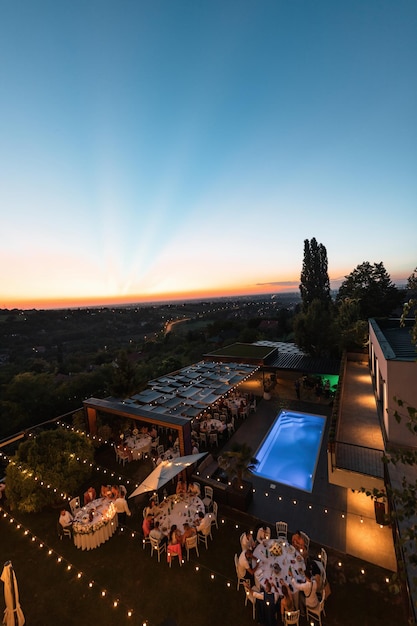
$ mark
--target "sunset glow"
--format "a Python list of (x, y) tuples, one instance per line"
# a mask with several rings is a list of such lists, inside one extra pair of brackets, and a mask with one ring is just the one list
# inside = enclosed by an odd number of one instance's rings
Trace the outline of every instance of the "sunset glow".
[(200, 3), (160, 0), (150, 3), (76, 0), (67, 6), (47, 0), (32, 4), (5, 3), (1, 9), (0, 32), (2, 75), (0, 166), (0, 202), (2, 222), (0, 308), (55, 308), (298, 291), (305, 239), (315, 238), (327, 248), (330, 279), (334, 287), (361, 262), (382, 262), (394, 281), (403, 283), (417, 265), (415, 234), (417, 230), (417, 135), (416, 112), (417, 6), (410, 2), (330, 2), (235, 1)]

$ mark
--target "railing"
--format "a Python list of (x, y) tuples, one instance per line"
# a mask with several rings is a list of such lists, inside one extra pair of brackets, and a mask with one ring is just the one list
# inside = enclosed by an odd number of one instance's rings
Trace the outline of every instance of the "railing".
[(365, 475), (383, 479), (384, 475), (383, 450), (376, 449), (349, 443), (336, 441), (331, 443), (332, 452), (331, 456), (332, 460), (332, 469), (342, 469), (358, 473)]

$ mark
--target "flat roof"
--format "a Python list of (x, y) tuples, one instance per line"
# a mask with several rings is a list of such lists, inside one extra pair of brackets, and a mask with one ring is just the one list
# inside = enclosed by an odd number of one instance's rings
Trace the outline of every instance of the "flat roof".
[(412, 339), (411, 333), (414, 322), (413, 320), (405, 320), (404, 326), (402, 326), (399, 318), (391, 319), (378, 319), (372, 318), (368, 321), (377, 338), (382, 351), (386, 360), (409, 361), (417, 361), (417, 351)]

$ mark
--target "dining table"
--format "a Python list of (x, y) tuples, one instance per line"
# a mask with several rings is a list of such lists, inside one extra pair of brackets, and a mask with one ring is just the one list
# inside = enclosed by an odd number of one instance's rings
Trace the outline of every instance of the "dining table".
[(109, 539), (113, 535), (117, 528), (118, 524), (118, 517), (112, 500), (106, 497), (102, 497), (92, 501), (78, 510), (74, 517), (72, 524), (72, 533), (75, 546), (80, 549), (85, 550), (91, 550), (96, 548)]
[(184, 530), (183, 525), (187, 522), (190, 526), (194, 526), (195, 519), (200, 511), (204, 513), (205, 509), (204, 505), (200, 497), (190, 494), (176, 494), (167, 497), (159, 504), (155, 513), (155, 521), (159, 521), (159, 527), (163, 534), (168, 535), (171, 527), (174, 523), (181, 532)]
[(127, 447), (130, 453), (133, 460), (139, 460), (146, 454), (150, 454), (151, 451), (152, 439), (150, 435), (139, 433), (139, 434), (126, 437), (124, 445)]
[(208, 434), (217, 432), (218, 433), (222, 433), (227, 428), (227, 424), (218, 419), (214, 418), (208, 418), (210, 419), (204, 420), (200, 423), (200, 431)]
[(175, 447), (176, 448), (170, 448), (160, 455), (156, 460), (156, 465), (159, 465), (162, 461), (171, 460), (172, 460), (179, 457), (180, 453), (179, 448)]
[(281, 593), (282, 585), (281, 580), (285, 583), (293, 594), (296, 605), (298, 605), (298, 591), (294, 589), (291, 581), (293, 578), (300, 583), (305, 582), (305, 571), (306, 567), (304, 558), (288, 541), (282, 538), (265, 540), (257, 545), (253, 552), (254, 558), (259, 559), (259, 566), (255, 572), (255, 579), (258, 586), (263, 586), (267, 580), (272, 581)]

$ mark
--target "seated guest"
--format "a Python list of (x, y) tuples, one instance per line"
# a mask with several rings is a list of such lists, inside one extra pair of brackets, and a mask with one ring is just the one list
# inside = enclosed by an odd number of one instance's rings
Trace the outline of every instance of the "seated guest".
[(294, 547), (299, 551), (304, 551), (305, 549), (305, 543), (303, 538), (301, 535), (299, 530), (298, 530), (293, 534), (291, 542)]
[(294, 590), (303, 591), (304, 593), (299, 595), (299, 606), (301, 614), (305, 614), (305, 607), (310, 607), (308, 608), (315, 609), (319, 604), (319, 600), (317, 596), (317, 583), (316, 579), (312, 575), (311, 570), (306, 569), (305, 574), (306, 581), (303, 583), (297, 583), (293, 577), (291, 583), (293, 584)]
[(283, 623), (284, 621), (284, 616), (285, 612), (295, 611), (295, 605), (293, 596), (287, 585), (285, 583), (283, 579), (280, 579), (280, 583), (282, 594), (283, 594), (281, 600), (280, 604), (281, 616)]
[(142, 528), (143, 534), (145, 538), (149, 536), (150, 530), (152, 529), (153, 525), (153, 516), (149, 514), (150, 515), (147, 515), (143, 521)]
[(255, 542), (252, 535), (251, 531), (246, 531), (241, 535), (240, 540), (242, 551), (251, 550), (255, 549)]
[(261, 591), (253, 590), (253, 595), (255, 599), (259, 601), (259, 605), (257, 602), (258, 615), (262, 624), (275, 626), (277, 623), (277, 607), (279, 600), (279, 596), (278, 589), (274, 582), (270, 582), (270, 580), (266, 580)]
[(188, 493), (187, 492), (187, 485), (185, 481), (183, 480), (181, 476), (180, 476), (177, 483), (176, 492), (177, 495), (184, 494)]
[(209, 516), (204, 514), (202, 511), (199, 511), (197, 518), (195, 521), (196, 530), (204, 535), (208, 535), (210, 534), (211, 526), (211, 520)]
[(59, 522), (63, 528), (65, 528), (70, 527), (73, 521), (73, 516), (70, 512), (65, 509), (62, 509), (60, 514), (59, 521)]
[(184, 547), (186, 540), (186, 539), (192, 537), (196, 535), (196, 529), (188, 523), (186, 521), (183, 525), (183, 532), (181, 536), (181, 542)]
[(131, 516), (131, 512), (128, 506), (126, 499), (120, 496), (114, 500), (114, 506), (118, 516), (119, 524), (125, 524), (126, 520), (126, 515), (130, 517)]
[(258, 561), (253, 568), (253, 559), (254, 559), (252, 550), (247, 549), (242, 551), (239, 557), (238, 562), (237, 568), (238, 572), (240, 578), (246, 578), (250, 580), (252, 585), (254, 582), (254, 575), (259, 565)]
[(150, 435), (152, 439), (155, 439), (158, 435), (158, 433), (155, 427), (151, 427), (148, 434)]
[(181, 537), (182, 537), (181, 533), (175, 524), (171, 526), (168, 540), (167, 553), (167, 560), (169, 564), (171, 557), (171, 553), (176, 553), (182, 561)]
[(145, 512), (145, 518), (147, 515), (151, 515), (153, 517), (158, 511), (159, 513), (159, 508), (156, 503), (154, 499), (152, 499), (149, 501), (149, 505), (146, 507)]
[(271, 536), (271, 532), (270, 528), (265, 525), (261, 525), (257, 532), (256, 539), (256, 543), (261, 543), (265, 540), (269, 540)]
[(196, 496), (200, 496), (201, 491), (198, 483), (190, 483), (188, 487), (188, 493), (191, 495)]
[(199, 450), (195, 441), (192, 441), (192, 454), (195, 455), (193, 454), (198, 454), (199, 452)]
[(116, 485), (112, 485), (111, 490), (111, 498), (114, 500), (116, 500), (120, 495), (119, 487)]
[(111, 498), (111, 485), (102, 485), (101, 488), (100, 493), (101, 497)]
[(163, 545), (164, 543), (168, 543), (168, 537), (162, 533), (160, 529), (160, 525), (159, 521), (155, 521), (154, 526), (150, 531), (149, 533), (149, 537), (153, 539), (158, 541), (160, 545)]
[(96, 499), (96, 492), (94, 488), (90, 486), (86, 492), (84, 494), (84, 505), (85, 505), (91, 502)]

